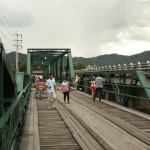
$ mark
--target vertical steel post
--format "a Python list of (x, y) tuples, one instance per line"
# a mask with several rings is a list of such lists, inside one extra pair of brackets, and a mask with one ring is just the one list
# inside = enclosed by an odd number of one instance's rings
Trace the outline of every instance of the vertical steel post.
[(69, 51), (68, 49), (68, 57), (69, 65), (70, 73), (70, 77), (72, 84), (74, 81), (74, 71), (72, 57), (71, 52), (71, 48)]
[(49, 74), (51, 70), (51, 66), (49, 64), (48, 68), (48, 72)]
[(60, 80), (59, 73), (60, 75), (59, 71), (60, 73), (60, 60), (58, 58), (57, 63), (57, 80)]
[(29, 53), (27, 53), (27, 74), (30, 74), (31, 76), (31, 54)]
[[(66, 78), (68, 78), (69, 74), (68, 76), (69, 72), (69, 56), (67, 56), (67, 62), (65, 70), (66, 70)], [(69, 80), (71, 80), (70, 77)]]
[(0, 43), (0, 118), (3, 114), (3, 63), (2, 50), (3, 50), (1, 40)]
[(63, 79), (65, 75), (64, 66), (64, 59), (63, 58), (65, 57), (62, 57), (60, 61), (60, 81), (62, 82)]

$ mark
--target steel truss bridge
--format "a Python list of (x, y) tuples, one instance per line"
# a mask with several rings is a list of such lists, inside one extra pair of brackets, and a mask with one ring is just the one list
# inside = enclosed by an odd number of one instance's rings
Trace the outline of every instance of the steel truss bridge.
[[(139, 68), (143, 65), (138, 66), (138, 69), (133, 69), (131, 65), (129, 70), (127, 66), (123, 69), (121, 65), (116, 68), (108, 67), (111, 69), (109, 70), (102, 68), (95, 68), (97, 69), (75, 71), (74, 73), (73, 65), (71, 53), (71, 49), (57, 49), (49, 48), (37, 49), (33, 48), (27, 50), (27, 74), (22, 72), (17, 72), (14, 76), (13, 74), (3, 46), (2, 42), (0, 42), (0, 150), (13, 150), (18, 149), (20, 138), (21, 133), (22, 135), (22, 129), (25, 123), (26, 116), (26, 112), (28, 105), (32, 82), (31, 78), (32, 72), (37, 69), (42, 70), (45, 77), (47, 77), (50, 72), (54, 74), (56, 81), (62, 82), (63, 78), (68, 78), (73, 84), (74, 80), (74, 74), (77, 73), (81, 75), (81, 79), (78, 85), (84, 87), (84, 92), (89, 93), (90, 80), (93, 75), (101, 74), (105, 79), (105, 85), (104, 89), (103, 98), (109, 97), (111, 92), (114, 97), (116, 102), (122, 105), (126, 105), (130, 98), (150, 101), (150, 86), (148, 81), (148, 77), (145, 76), (145, 72), (150, 70), (149, 69), (144, 72)], [(140, 89), (142, 94), (140, 95), (137, 90)], [(46, 101), (43, 107), (47, 107)], [(61, 108), (62, 106), (57, 105)], [(65, 110), (64, 108), (61, 110)]]
[[(119, 104), (126, 106), (128, 106), (128, 103), (129, 99), (138, 100), (142, 99), (145, 100), (150, 101), (150, 84), (148, 80), (150, 80), (150, 65), (148, 61), (147, 63), (139, 64), (119, 65), (117, 66), (93, 67), (80, 70), (75, 70), (75, 74), (79, 75), (80, 79), (77, 86), (84, 90), (86, 93), (90, 93), (90, 88), (89, 90), (91, 78), (94, 76), (98, 76), (99, 75), (103, 77), (104, 77), (105, 81), (104, 85), (103, 96), (104, 100), (107, 97), (109, 100), (109, 95), (113, 94), (114, 96), (114, 101)], [(140, 94), (138, 93), (140, 88)]]

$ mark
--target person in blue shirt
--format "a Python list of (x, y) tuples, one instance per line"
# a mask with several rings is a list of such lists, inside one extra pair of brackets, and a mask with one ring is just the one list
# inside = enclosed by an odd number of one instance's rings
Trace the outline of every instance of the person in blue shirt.
[(54, 106), (54, 102), (56, 98), (56, 92), (55, 94), (56, 88), (56, 84), (54, 78), (53, 80), (53, 75), (51, 72), (49, 75), (49, 78), (46, 82), (47, 91), (48, 95), (49, 109), (53, 108)]

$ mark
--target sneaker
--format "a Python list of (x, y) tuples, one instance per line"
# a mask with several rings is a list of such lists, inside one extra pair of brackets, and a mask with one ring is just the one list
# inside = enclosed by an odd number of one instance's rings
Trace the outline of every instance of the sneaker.
[(54, 108), (55, 108), (55, 106), (51, 106)]
[(51, 109), (50, 105), (49, 108), (50, 109)]

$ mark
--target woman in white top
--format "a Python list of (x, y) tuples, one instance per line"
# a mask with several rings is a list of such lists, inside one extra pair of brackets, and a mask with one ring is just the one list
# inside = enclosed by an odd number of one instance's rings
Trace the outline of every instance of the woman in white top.
[(69, 94), (70, 90), (69, 81), (66, 79), (64, 79), (62, 83), (62, 89), (64, 96), (64, 102), (66, 102), (66, 97), (67, 95), (67, 99), (68, 103), (70, 103), (69, 100)]

